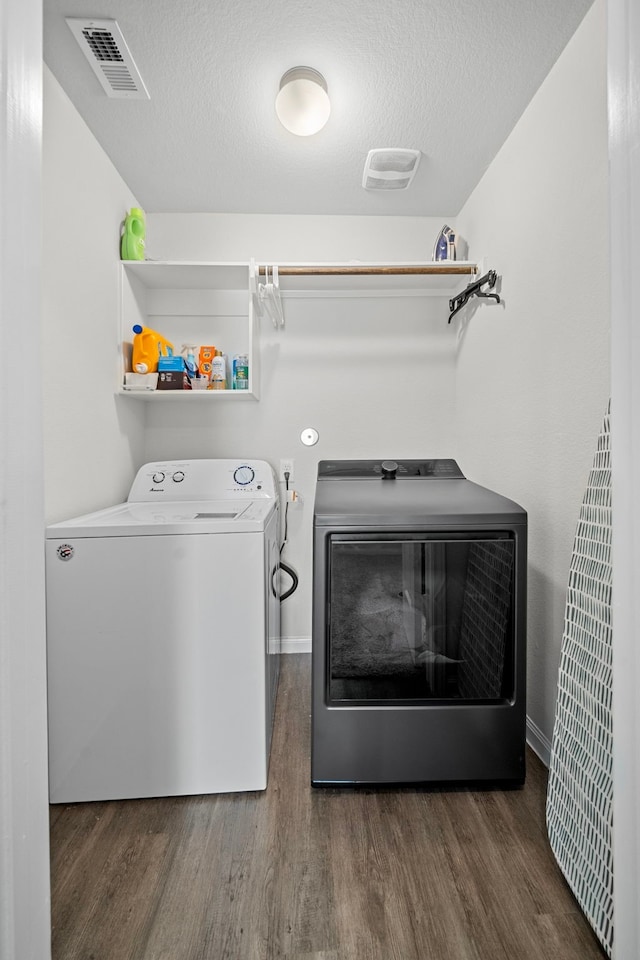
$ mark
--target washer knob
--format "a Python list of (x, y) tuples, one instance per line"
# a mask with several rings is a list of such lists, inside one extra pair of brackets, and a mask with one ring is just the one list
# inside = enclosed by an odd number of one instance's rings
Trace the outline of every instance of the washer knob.
[(381, 463), (382, 475), (382, 480), (391, 479), (396, 479), (396, 475), (398, 468), (398, 464), (394, 461), (386, 460)]
[(237, 468), (234, 473), (234, 481), (240, 485), (245, 486), (253, 481), (255, 474), (254, 470), (249, 465), (242, 465)]
[(183, 471), (176, 471), (172, 476), (172, 480), (175, 482), (181, 482), (183, 481), (185, 476)]
[(165, 474), (161, 472), (157, 472), (153, 474), (152, 479), (153, 483), (157, 484), (162, 482), (165, 478)]

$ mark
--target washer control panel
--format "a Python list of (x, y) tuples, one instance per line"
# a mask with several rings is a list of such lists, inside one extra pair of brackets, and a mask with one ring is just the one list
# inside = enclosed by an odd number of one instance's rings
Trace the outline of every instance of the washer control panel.
[(277, 492), (276, 477), (270, 464), (262, 460), (200, 459), (202, 460), (159, 461), (148, 463), (139, 469), (128, 497), (128, 502), (144, 502), (158, 500), (201, 501), (212, 500), (248, 500), (275, 499)]

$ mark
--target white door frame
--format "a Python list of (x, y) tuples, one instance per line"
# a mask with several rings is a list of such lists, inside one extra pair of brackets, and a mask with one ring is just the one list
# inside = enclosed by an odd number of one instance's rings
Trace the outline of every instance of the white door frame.
[(640, 248), (640, 12), (636, 0), (608, 0), (608, 77), (609, 125), (612, 347), (612, 465), (613, 487), (613, 635), (614, 875), (614, 955), (617, 960), (636, 960), (640, 954), (640, 913), (638, 901), (638, 863), (640, 855), (640, 710), (638, 704), (640, 685), (640, 294), (638, 275)]
[(40, 393), (41, 289), (42, 10), (41, 0), (2, 0), (0, 19), (0, 58), (3, 87), (0, 105), (0, 375), (0, 956), (5, 960), (47, 960), (50, 956), (49, 873), (43, 536), (44, 532), (42, 409)]

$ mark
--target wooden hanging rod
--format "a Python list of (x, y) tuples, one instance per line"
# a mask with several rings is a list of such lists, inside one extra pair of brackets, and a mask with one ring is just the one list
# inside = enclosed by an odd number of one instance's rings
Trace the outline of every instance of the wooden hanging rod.
[[(467, 275), (477, 272), (477, 267), (468, 265), (462, 265), (434, 263), (426, 265), (400, 266), (328, 265), (282, 266), (278, 265), (278, 276), (346, 276), (393, 275)], [(259, 276), (265, 276), (265, 266), (260, 266), (258, 270)]]

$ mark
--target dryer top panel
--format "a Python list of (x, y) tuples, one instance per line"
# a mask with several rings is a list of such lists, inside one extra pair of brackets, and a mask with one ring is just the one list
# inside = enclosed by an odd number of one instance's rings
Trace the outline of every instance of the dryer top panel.
[(385, 478), (391, 479), (432, 478), (463, 478), (463, 474), (454, 459), (430, 459), (426, 460), (354, 460), (320, 461), (318, 468), (318, 479), (364, 479), (379, 480)]
[(427, 461), (326, 461), (320, 462), (314, 509), (314, 523), (316, 527), (348, 528), (355, 530), (451, 528), (486, 529), (495, 526), (527, 525), (527, 514), (521, 506), (508, 498), (465, 479), (454, 460), (431, 460)]

